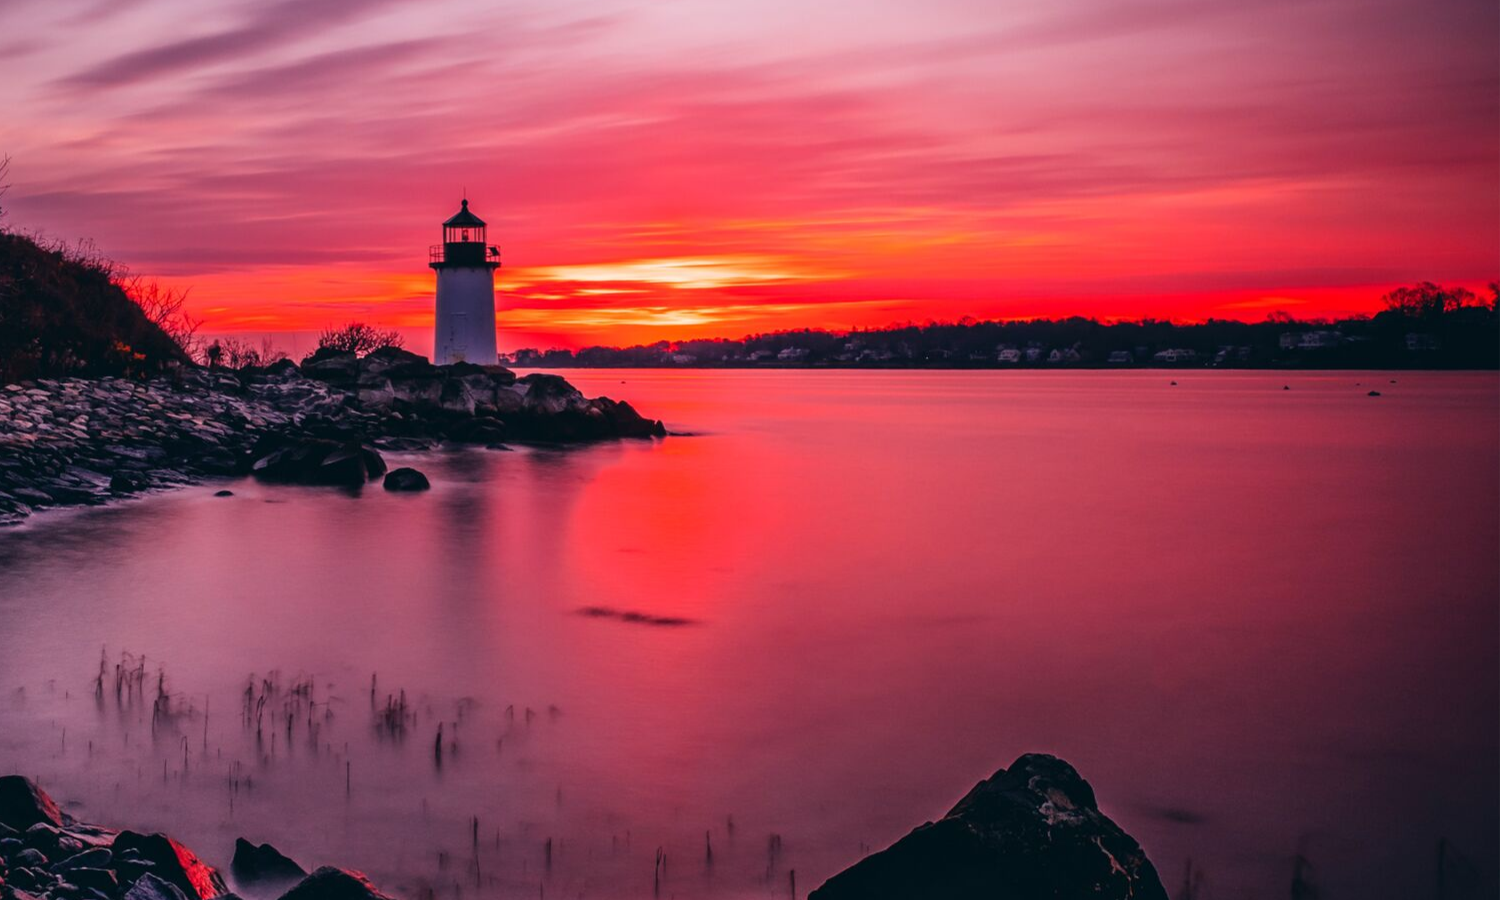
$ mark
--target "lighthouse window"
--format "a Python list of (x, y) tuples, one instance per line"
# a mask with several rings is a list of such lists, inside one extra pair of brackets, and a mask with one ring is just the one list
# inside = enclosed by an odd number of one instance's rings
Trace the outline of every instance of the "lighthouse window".
[(461, 239), (464, 243), (469, 241), (469, 233), (468, 229), (463, 229), (461, 233), (462, 236)]

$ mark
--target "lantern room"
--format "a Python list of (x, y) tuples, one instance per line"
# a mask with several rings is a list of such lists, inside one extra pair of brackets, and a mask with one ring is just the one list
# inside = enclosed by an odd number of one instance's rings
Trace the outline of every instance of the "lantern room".
[(443, 223), (443, 243), (432, 247), (430, 253), (430, 264), (435, 268), (446, 266), (482, 266), (494, 267), (499, 265), (499, 249), (486, 244), (486, 222), (469, 210), (467, 200), (463, 199), (460, 211)]
[(486, 223), (469, 210), (467, 200), (463, 199), (459, 212), (444, 222), (444, 243), (485, 243)]

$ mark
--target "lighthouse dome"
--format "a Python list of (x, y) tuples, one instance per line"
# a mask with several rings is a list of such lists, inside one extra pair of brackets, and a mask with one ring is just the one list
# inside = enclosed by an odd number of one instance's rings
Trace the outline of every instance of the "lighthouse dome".
[(461, 203), (461, 210), (443, 223), (445, 228), (481, 228), (486, 226), (486, 222), (474, 214), (469, 210), (467, 200), (463, 199)]

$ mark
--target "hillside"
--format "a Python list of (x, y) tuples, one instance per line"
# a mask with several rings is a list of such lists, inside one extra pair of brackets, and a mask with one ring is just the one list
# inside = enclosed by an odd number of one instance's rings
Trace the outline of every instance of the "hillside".
[(0, 384), (39, 377), (122, 375), (143, 375), (157, 372), (172, 364), (188, 362), (187, 354), (130, 299), (107, 265), (82, 258), (63, 249), (44, 247), (26, 236), (0, 231)]

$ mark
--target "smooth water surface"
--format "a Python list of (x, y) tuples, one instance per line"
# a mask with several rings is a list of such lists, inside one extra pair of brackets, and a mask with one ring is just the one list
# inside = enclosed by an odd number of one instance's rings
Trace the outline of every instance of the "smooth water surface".
[(945, 810), (975, 782), (1027, 750), (1060, 754), (1092, 781), (1104, 809), (1144, 844), (1174, 895), (1190, 858), (1209, 898), (1285, 898), (1300, 853), (1328, 897), (1433, 897), (1440, 840), (1448, 896), (1494, 896), (1497, 837), (1500, 395), (1495, 374), (566, 371), (582, 389), (626, 399), (689, 436), (570, 449), (467, 450), (390, 457), (426, 470), (435, 489), (413, 496), (227, 482), (97, 510), (51, 514), (0, 535), (0, 769), (33, 774), (90, 821), (170, 831), (222, 866), (237, 835), (270, 842), (307, 864), (345, 864), (410, 897), (651, 897), (720, 897), (800, 896), (834, 872)]

